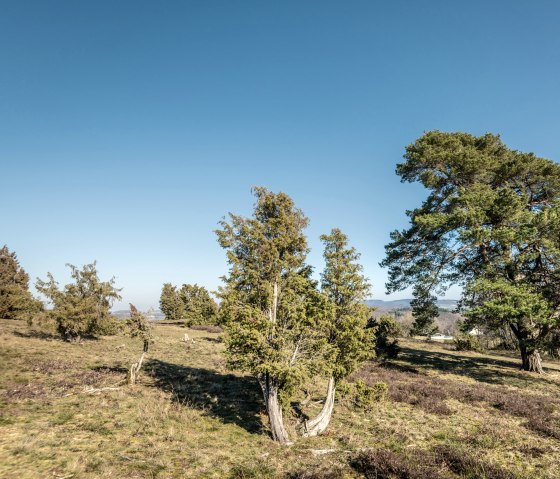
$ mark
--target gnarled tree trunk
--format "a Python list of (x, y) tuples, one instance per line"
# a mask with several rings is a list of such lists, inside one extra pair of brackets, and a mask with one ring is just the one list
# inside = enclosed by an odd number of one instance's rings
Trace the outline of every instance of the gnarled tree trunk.
[(522, 359), (522, 369), (526, 371), (535, 372), (541, 374), (543, 373), (542, 362), (540, 354), (536, 349), (531, 349), (525, 346), (521, 345), (520, 347)]
[(330, 377), (328, 384), (327, 393), (323, 407), (319, 414), (313, 419), (304, 423), (304, 427), (302, 435), (306, 437), (322, 434), (328, 426), (334, 409), (335, 393), (335, 381), (334, 377)]
[(541, 356), (534, 344), (534, 342), (528, 333), (515, 325), (510, 324), (511, 329), (519, 342), (519, 346), (522, 362), (522, 369), (526, 371), (542, 374), (543, 372)]
[(133, 364), (129, 370), (128, 381), (129, 385), (134, 385), (141, 369), (142, 365), (145, 355), (148, 350), (149, 345), (148, 341), (144, 341), (144, 347), (143, 352), (138, 362)]
[(270, 374), (263, 374), (258, 376), (258, 379), (262, 389), (269, 420), (271, 432), (273, 439), (279, 443), (287, 445), (292, 444), (283, 423), (283, 416), (278, 394), (278, 382), (277, 378), (270, 377)]

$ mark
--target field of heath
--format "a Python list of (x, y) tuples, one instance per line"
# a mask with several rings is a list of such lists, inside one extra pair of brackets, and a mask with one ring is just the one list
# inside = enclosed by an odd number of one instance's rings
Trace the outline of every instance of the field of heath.
[[(451, 346), (403, 339), (398, 360), (367, 363), (340, 388), (331, 425), (324, 436), (298, 439), (297, 429), (301, 414), (311, 414), (320, 408), (325, 385), (320, 379), (308, 392), (311, 398), (304, 406), (295, 402), (285, 413), (294, 444), (288, 447), (275, 444), (269, 437), (261, 391), (255, 379), (225, 367), (223, 333), (158, 323), (154, 330), (155, 339), (135, 386), (126, 385), (127, 369), (141, 356), (141, 341), (118, 335), (75, 343), (64, 342), (50, 334), (19, 321), (0, 320), (0, 477), (5, 478), (220, 478), (465, 478), (510, 479), (560, 477), (560, 364), (545, 362), (545, 375), (520, 372), (517, 357), (452, 351)], [(358, 381), (372, 386), (380, 382), (387, 384), (387, 393), (365, 407), (352, 396), (353, 384)]]

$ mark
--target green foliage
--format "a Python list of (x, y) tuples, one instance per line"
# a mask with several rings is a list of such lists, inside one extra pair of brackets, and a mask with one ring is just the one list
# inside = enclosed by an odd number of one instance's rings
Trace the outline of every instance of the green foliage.
[(342, 380), (338, 382), (336, 393), (338, 401), (343, 404), (349, 407), (367, 410), (371, 410), (377, 402), (383, 401), (387, 398), (388, 388), (387, 383), (380, 381), (376, 381), (372, 386), (368, 386), (362, 379), (356, 379), (355, 383)]
[(454, 338), (454, 346), (456, 351), (468, 351), (483, 352), (483, 347), (475, 336), (469, 334), (465, 334)]
[(145, 315), (138, 311), (138, 310), (133, 304), (129, 304), (130, 308), (130, 315), (126, 322), (129, 335), (134, 338), (138, 337), (143, 341), (144, 347), (144, 352), (148, 352), (149, 344), (153, 342), (153, 338), (152, 327)]
[(218, 317), (218, 306), (205, 287), (196, 285), (183, 284), (179, 292), (179, 296), (184, 306), (184, 316), (186, 326), (190, 326), (195, 324), (216, 325)]
[(53, 308), (47, 312), (47, 316), (55, 321), (57, 329), (61, 336), (68, 340), (78, 339), (83, 336), (93, 336), (101, 333), (104, 326), (111, 318), (110, 311), (113, 301), (120, 299), (119, 290), (114, 285), (114, 278), (104, 282), (99, 279), (96, 267), (96, 262), (84, 266), (80, 271), (76, 266), (68, 264), (74, 283), (67, 284), (61, 290), (50, 272), (48, 275), (48, 281), (37, 280), (36, 286), (39, 292), (47, 297)]
[(377, 382), (371, 387), (366, 384), (360, 378), (355, 382), (354, 393), (354, 402), (357, 408), (368, 410), (372, 409), (375, 403), (385, 400), (388, 390), (387, 384), (383, 382)]
[(543, 347), (544, 351), (551, 357), (557, 360), (560, 359), (560, 331), (554, 331), (552, 334), (548, 335), (544, 342)]
[[(421, 206), (407, 213), (411, 223), (409, 229), (393, 232), (382, 265), (389, 267), (388, 291), (392, 292), (414, 286), (415, 312), (419, 329), (425, 329), (434, 313), (433, 293), (440, 293), (452, 284), (466, 286), (462, 306), (471, 319), (471, 324), (500, 325), (507, 323), (515, 333), (521, 347), (532, 351), (559, 326), (560, 294), (560, 165), (532, 154), (508, 149), (496, 135), (488, 134), (478, 137), (463, 133), (446, 133), (435, 131), (425, 134), (406, 149), (405, 162), (397, 166), (397, 172), (405, 182), (419, 182), (430, 192)], [(477, 285), (483, 284), (491, 289), (487, 295)], [(519, 302), (522, 297), (529, 300), (530, 306), (525, 306)]]
[(531, 349), (541, 348), (548, 343), (558, 325), (558, 319), (551, 309), (551, 304), (535, 286), (520, 282), (516, 284), (502, 278), (489, 279), (483, 278), (474, 281), (467, 286), (463, 303), (465, 319), (465, 327), (470, 328), (482, 323), (497, 331), (504, 326), (510, 326), (520, 341), (521, 346)]
[(160, 298), (160, 309), (165, 316), (165, 319), (171, 321), (177, 321), (183, 319), (185, 314), (184, 304), (176, 287), (169, 283), (165, 283), (163, 286)]
[(388, 315), (382, 315), (380, 318), (374, 319), (370, 322), (370, 326), (375, 332), (375, 352), (377, 357), (384, 357), (392, 359), (396, 358), (400, 352), (400, 348), (398, 344), (398, 338), (402, 333), (400, 326), (394, 318)]
[(100, 323), (96, 334), (103, 336), (113, 336), (118, 335), (123, 333), (125, 329), (125, 325), (123, 323), (120, 319), (116, 317), (111, 315), (105, 319), (102, 323)]
[(411, 336), (429, 336), (437, 332), (439, 328), (434, 324), (434, 320), (439, 314), (439, 310), (436, 303), (437, 297), (430, 293), (428, 289), (424, 288), (420, 285), (415, 285), (413, 292), (414, 297), (411, 302), (412, 313), (414, 320), (410, 333)]
[(217, 232), (219, 244), (226, 250), (230, 269), (218, 294), (222, 301), (220, 305), (220, 321), (226, 331), (226, 352), (229, 366), (257, 375), (264, 389), (271, 385), (277, 385), (282, 399), (285, 403), (291, 392), (313, 372), (321, 370), (324, 366), (324, 356), (329, 353), (325, 339), (320, 333), (331, 310), (327, 298), (317, 290), (316, 282), (311, 279), (311, 268), (305, 264), (307, 252), (307, 242), (303, 231), (309, 222), (302, 212), (296, 208), (291, 198), (283, 193), (273, 193), (261, 187), (253, 189), (256, 199), (253, 216), (249, 218), (230, 214), (228, 222), (224, 220), (220, 223), (222, 228)]
[(321, 239), (325, 247), (324, 254), (325, 268), (321, 276), (321, 282), (322, 290), (326, 295), (333, 306), (330, 320), (324, 323), (326, 328), (324, 332), (330, 351), (327, 367), (336, 380), (347, 376), (357, 369), (363, 361), (372, 357), (371, 345), (372, 339), (371, 330), (367, 329), (367, 323), (369, 315), (369, 308), (363, 304), (370, 290), (370, 286), (367, 279), (362, 275), (363, 267), (357, 262), (360, 256), (354, 248), (348, 246), (347, 236), (338, 229), (333, 229), (329, 235), (322, 235)]
[(36, 313), (42, 310), (42, 303), (34, 298), (29, 291), (29, 276), (20, 265), (15, 252), (10, 252), (6, 245), (0, 249), (0, 318), (7, 319), (29, 319)]

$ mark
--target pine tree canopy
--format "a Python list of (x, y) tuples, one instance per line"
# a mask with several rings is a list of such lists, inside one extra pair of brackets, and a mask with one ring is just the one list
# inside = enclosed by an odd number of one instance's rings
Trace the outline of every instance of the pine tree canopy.
[[(381, 264), (389, 268), (388, 292), (394, 292), (413, 285), (416, 298), (416, 314), (425, 329), (434, 313), (434, 293), (443, 293), (451, 284), (465, 287), (463, 307), (471, 311), (468, 316), (488, 324), (498, 318), (511, 327), (521, 343), (533, 351), (552, 329), (557, 328), (560, 306), (560, 165), (552, 161), (507, 148), (498, 136), (488, 134), (478, 137), (465, 133), (446, 133), (435, 131), (427, 133), (406, 148), (405, 161), (396, 167), (403, 182), (418, 182), (428, 190), (428, 196), (421, 206), (407, 213), (410, 219), (410, 227), (402, 231), (394, 231), (386, 248), (386, 258)], [(518, 303), (519, 297), (525, 297), (539, 312), (533, 315), (524, 309), (517, 314), (505, 314), (505, 310)], [(506, 309), (490, 320), (490, 311), (496, 313), (498, 306)]]

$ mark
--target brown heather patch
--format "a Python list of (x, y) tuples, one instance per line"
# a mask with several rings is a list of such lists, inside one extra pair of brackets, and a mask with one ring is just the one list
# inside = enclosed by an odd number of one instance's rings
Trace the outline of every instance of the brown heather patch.
[[(37, 379), (31, 377), (26, 384), (11, 382), (4, 385), (4, 391), (0, 393), (0, 397), (4, 396), (5, 399), (15, 401), (34, 399), (46, 401), (56, 397), (61, 397), (71, 392), (77, 392), (87, 387), (95, 388), (107, 386), (116, 382), (122, 382), (127, 370), (119, 370), (103, 367), (92, 370), (69, 370), (59, 361), (48, 361), (41, 364), (36, 364), (31, 371), (42, 373), (46, 377)], [(68, 371), (67, 375), (52, 377), (55, 373), (59, 375), (61, 371)]]
[(215, 325), (193, 325), (189, 327), (189, 329), (199, 331), (205, 331), (211, 333), (221, 333), (224, 331), (222, 327)]
[(560, 399), (547, 396), (524, 393), (520, 391), (478, 382), (474, 383), (443, 379), (423, 373), (418, 369), (387, 362), (380, 363), (369, 363), (351, 377), (351, 380), (362, 379), (367, 385), (372, 385), (379, 381), (386, 382), (389, 386), (388, 396), (392, 401), (407, 403), (421, 408), (427, 412), (442, 415), (450, 415), (454, 411), (446, 404), (447, 400), (453, 399), (469, 404), (486, 403), (494, 408), (516, 417), (526, 419), (525, 426), (541, 435), (560, 439), (560, 419), (553, 414), (560, 404)]
[(441, 465), (434, 464), (433, 457), (426, 461), (426, 454), (418, 451), (411, 451), (405, 456), (386, 449), (377, 449), (375, 450), (361, 452), (350, 460), (350, 464), (353, 469), (367, 479), (446, 479), (453, 478), (453, 475), (445, 471)]
[(58, 372), (58, 371), (69, 370), (75, 367), (75, 363), (71, 361), (66, 361), (58, 359), (53, 360), (39, 361), (32, 365), (32, 370), (43, 374), (52, 374)]
[(518, 479), (518, 476), (498, 466), (488, 463), (469, 451), (448, 446), (437, 446), (432, 450), (413, 449), (401, 454), (385, 449), (363, 451), (350, 459), (350, 465), (367, 479), (452, 479), (458, 477), (465, 479)]
[(443, 445), (434, 447), (435, 456), (433, 462), (441, 462), (445, 464), (448, 469), (466, 479), (516, 479), (518, 476), (497, 466), (488, 463), (480, 459), (480, 457), (469, 451), (457, 449), (446, 445)]

